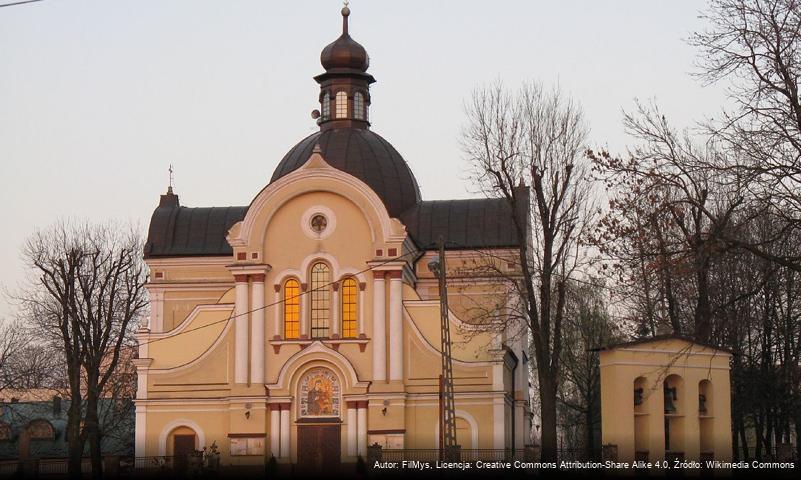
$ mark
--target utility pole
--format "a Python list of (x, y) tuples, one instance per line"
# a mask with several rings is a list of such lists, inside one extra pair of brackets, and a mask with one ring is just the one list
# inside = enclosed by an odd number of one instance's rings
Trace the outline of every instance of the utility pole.
[(438, 256), (432, 259), (428, 264), (429, 270), (437, 276), (439, 284), (441, 327), (441, 354), (442, 371), (439, 384), (440, 416), (440, 459), (457, 460), (450, 457), (455, 453), (458, 457), (458, 447), (456, 442), (455, 407), (450, 333), (449, 328), (447, 285), (446, 281), (445, 242), (441, 235), (438, 240)]

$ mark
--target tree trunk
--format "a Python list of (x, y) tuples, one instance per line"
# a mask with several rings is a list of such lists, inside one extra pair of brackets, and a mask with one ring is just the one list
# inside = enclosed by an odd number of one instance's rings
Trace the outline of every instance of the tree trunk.
[(66, 431), (68, 444), (68, 468), (69, 478), (73, 480), (80, 480), (82, 477), (81, 467), (84, 443), (81, 438), (81, 411), (80, 396), (78, 396), (76, 401), (74, 395), (68, 411), (67, 427)]
[(93, 480), (101, 480), (103, 477), (103, 462), (100, 441), (100, 433), (98, 429), (94, 429), (89, 433), (88, 439), (90, 451), (92, 470), (92, 476)]
[[(703, 252), (696, 253), (697, 261), (696, 269), (697, 295), (698, 295), (695, 312), (695, 323), (694, 327), (696, 340), (704, 342), (708, 342), (711, 334), (711, 309), (709, 297), (709, 271), (710, 269), (709, 260)], [(698, 246), (699, 250), (704, 246)]]
[(102, 468), (102, 455), (100, 443), (100, 438), (101, 434), (99, 421), (98, 408), (98, 394), (96, 385), (96, 377), (89, 374), (87, 383), (91, 383), (87, 390), (85, 426), (87, 433), (87, 438), (89, 445), (92, 470), (91, 474), (94, 480), (101, 480), (103, 475)]
[(796, 436), (796, 459), (801, 458), (801, 442), (798, 442), (798, 435), (801, 430), (801, 415), (798, 414), (797, 410), (794, 416), (794, 421)]
[(742, 457), (739, 459), (745, 460), (749, 458), (748, 451), (748, 443), (746, 431), (744, 423), (741, 416), (738, 420), (740, 438), (740, 442), (742, 453)]
[(595, 449), (594, 440), (593, 415), (593, 406), (591, 402), (586, 406), (585, 417), (585, 454), (586, 458), (590, 459), (594, 458)]
[(665, 298), (666, 298), (668, 310), (668, 317), (674, 334), (681, 335), (682, 328), (677, 311), (676, 302), (673, 290), (673, 276), (669, 269), (671, 268), (670, 259), (664, 241), (660, 233), (659, 238), (659, 247), (660, 251), (661, 273)]
[(556, 389), (551, 375), (547, 372), (545, 367), (540, 367), (538, 363), (538, 373), (541, 409), (541, 461), (555, 462), (557, 459), (557, 417), (556, 406), (557, 400)]

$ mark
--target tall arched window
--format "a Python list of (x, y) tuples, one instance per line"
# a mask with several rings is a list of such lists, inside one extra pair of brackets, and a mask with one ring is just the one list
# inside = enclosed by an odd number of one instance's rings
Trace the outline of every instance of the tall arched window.
[(300, 316), (300, 289), (299, 282), (295, 279), (288, 279), (284, 284), (284, 296), (283, 300), (284, 308), (284, 339), (295, 339), (299, 338)]
[(330, 99), (331, 101), (328, 91), (324, 91), (321, 102), (322, 106), (322, 111), (321, 115), (324, 120), (330, 119), (330, 108), (331, 110)]
[(351, 277), (342, 281), (341, 288), (341, 304), (342, 334), (343, 338), (355, 338), (357, 335), (357, 283), (355, 279)]
[(347, 118), (347, 95), (345, 91), (337, 92), (335, 99), (336, 105), (335, 104), (336, 112), (336, 118)]
[(683, 378), (675, 373), (667, 376), (663, 382), (664, 406), (664, 431), (666, 458), (675, 458), (672, 456), (678, 452), (684, 452), (685, 444), (684, 433), (685, 435), (684, 420), (684, 416), (686, 413), (686, 406), (684, 402), (685, 395)]
[(364, 109), (364, 97), (361, 92), (357, 92), (354, 96), (354, 118), (361, 120), (365, 120)]
[(647, 460), (648, 456), (650, 435), (649, 432), (649, 414), (648, 403), (651, 397), (647, 379), (641, 376), (635, 379), (633, 385), (634, 438), (635, 458), (639, 460), (643, 459)]
[(329, 327), (331, 289), (330, 282), (330, 268), (324, 263), (320, 262), (314, 264), (311, 268), (311, 309), (310, 313), (311, 333), (311, 338), (327, 338)]

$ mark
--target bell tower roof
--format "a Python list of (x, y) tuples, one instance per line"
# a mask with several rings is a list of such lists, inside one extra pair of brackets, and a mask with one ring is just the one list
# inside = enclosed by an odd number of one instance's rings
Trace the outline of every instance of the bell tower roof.
[(350, 37), (348, 30), (348, 18), (350, 14), (350, 9), (346, 6), (341, 9), (343, 26), (342, 24), (342, 35), (324, 48), (321, 53), (321, 63), (327, 72), (338, 70), (352, 70), (363, 73), (369, 68), (369, 57), (364, 47)]

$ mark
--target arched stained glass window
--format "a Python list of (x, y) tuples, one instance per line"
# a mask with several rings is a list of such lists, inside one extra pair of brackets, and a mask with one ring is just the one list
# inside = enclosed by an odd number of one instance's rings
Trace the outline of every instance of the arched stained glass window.
[(324, 263), (320, 262), (314, 264), (311, 268), (311, 309), (310, 313), (311, 333), (311, 338), (327, 338), (329, 333), (330, 303), (331, 294), (330, 277), (330, 268)]
[(289, 279), (284, 284), (284, 296), (283, 300), (284, 310), (284, 339), (295, 339), (299, 338), (300, 316), (300, 289), (299, 282), (295, 279)]
[(358, 319), (357, 312), (357, 283), (355, 279), (351, 277), (342, 281), (341, 288), (341, 302), (342, 334), (343, 338), (355, 338), (357, 335), (357, 323)]
[(343, 91), (339, 91), (341, 92), (337, 92), (335, 99), (336, 105), (335, 104), (336, 110), (336, 118), (347, 118), (347, 93)]
[(364, 97), (362, 93), (358, 92), (354, 96), (354, 118), (361, 120), (365, 120), (364, 107)]

